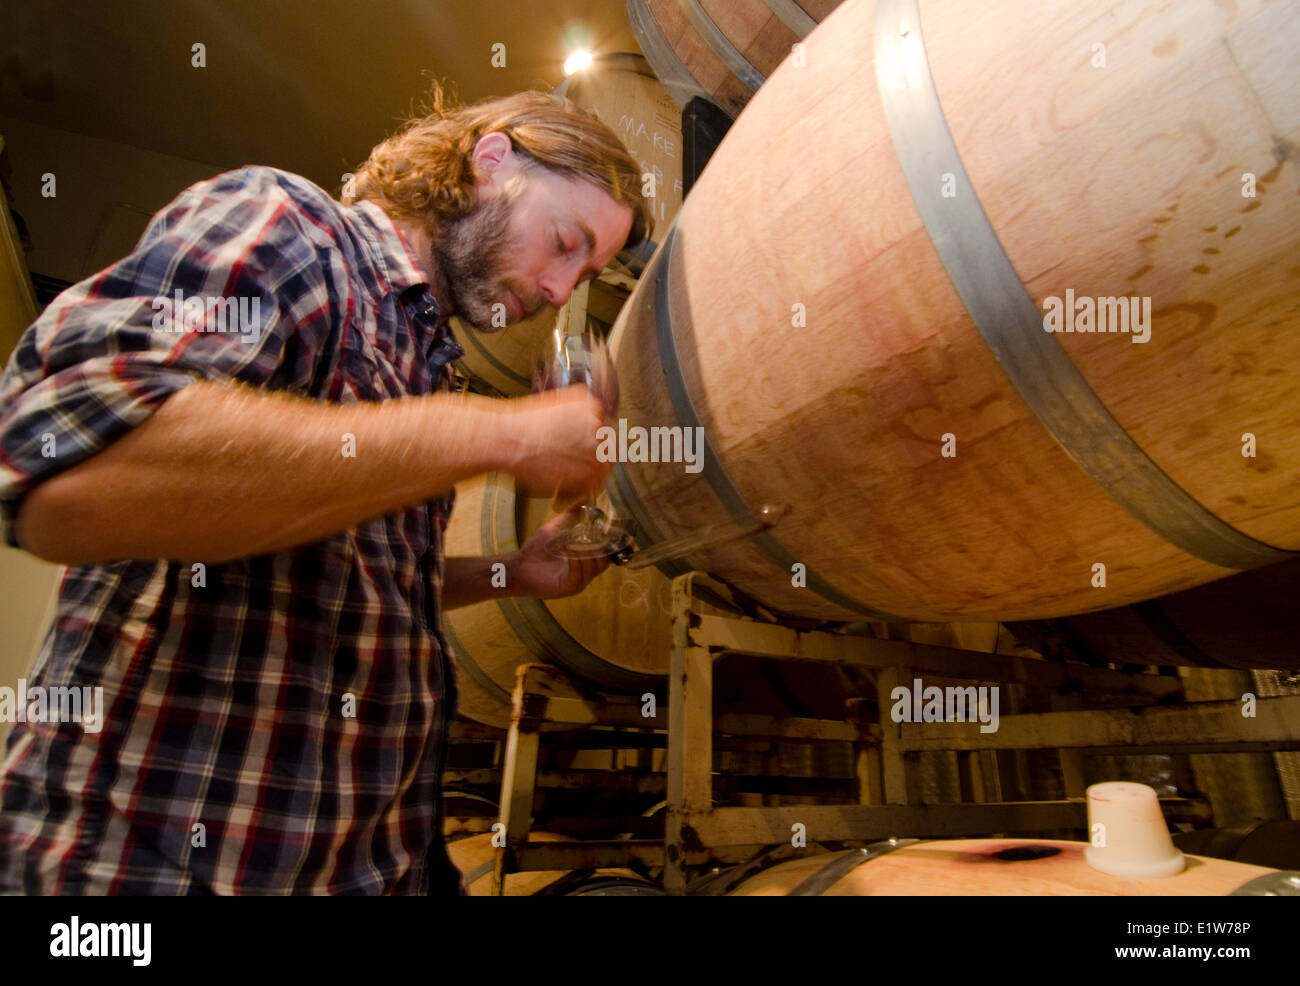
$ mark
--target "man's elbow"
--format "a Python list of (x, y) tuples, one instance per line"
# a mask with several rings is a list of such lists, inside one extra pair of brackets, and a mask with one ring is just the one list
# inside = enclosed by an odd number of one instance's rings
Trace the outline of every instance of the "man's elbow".
[(43, 560), (64, 565), (86, 564), (107, 559), (95, 556), (93, 512), (87, 508), (89, 493), (80, 477), (65, 472), (44, 481), (25, 496), (16, 517), (16, 539), (22, 549)]

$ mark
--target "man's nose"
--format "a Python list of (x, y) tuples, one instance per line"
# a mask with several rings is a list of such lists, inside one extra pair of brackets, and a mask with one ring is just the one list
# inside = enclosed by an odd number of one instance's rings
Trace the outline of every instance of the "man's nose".
[(539, 289), (548, 303), (557, 308), (563, 306), (569, 299), (577, 283), (577, 277), (567, 272), (550, 272), (539, 281)]

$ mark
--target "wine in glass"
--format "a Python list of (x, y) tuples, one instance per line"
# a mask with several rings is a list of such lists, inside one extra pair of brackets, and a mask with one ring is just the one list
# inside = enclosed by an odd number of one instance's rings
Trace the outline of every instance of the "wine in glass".
[[(580, 336), (570, 335), (557, 325), (548, 356), (539, 363), (533, 382), (534, 392), (541, 392), (577, 384), (585, 384), (593, 395), (602, 402), (609, 418), (617, 410), (619, 394), (617, 377), (605, 343), (588, 332)], [(617, 561), (624, 561), (632, 549), (632, 537), (597, 505), (594, 491), (579, 508), (579, 518), (574, 524), (553, 536), (547, 543), (547, 551), (558, 557), (577, 559), (607, 556)]]

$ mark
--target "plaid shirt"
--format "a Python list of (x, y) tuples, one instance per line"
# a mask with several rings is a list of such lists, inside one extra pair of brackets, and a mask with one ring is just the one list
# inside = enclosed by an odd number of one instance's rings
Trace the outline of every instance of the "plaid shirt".
[[(0, 890), (47, 894), (364, 893), (464, 892), (442, 846), (440, 786), (448, 723), (455, 709), (455, 664), (439, 627), (444, 528), (455, 493), (291, 550), (194, 569), (204, 559), (136, 560), (70, 567), (62, 580), (57, 615), (28, 680), (32, 686), (103, 686), (99, 723), (19, 723), (11, 733), (0, 781)], [(23, 336), (0, 383), (0, 521), (9, 544), (21, 497), (38, 483), (96, 453), (147, 419), (167, 398), (194, 380), (237, 380), (260, 388), (341, 404), (434, 393), (450, 381), (446, 363), (459, 355), (408, 245), (382, 210), (367, 202), (345, 208), (309, 181), (271, 168), (249, 167), (197, 184), (157, 215), (132, 255), (63, 293)], [(188, 298), (238, 299), (259, 322), (242, 321), (231, 308), (190, 307)]]

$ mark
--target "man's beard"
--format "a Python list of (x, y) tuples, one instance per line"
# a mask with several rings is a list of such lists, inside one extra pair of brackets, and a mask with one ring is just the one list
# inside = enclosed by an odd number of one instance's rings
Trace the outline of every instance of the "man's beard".
[(539, 303), (517, 285), (500, 281), (499, 277), (510, 245), (509, 228), (517, 193), (507, 192), (493, 198), (481, 201), (471, 213), (458, 219), (439, 224), (433, 237), (432, 254), (446, 280), (448, 292), (460, 318), (478, 330), (487, 333), (498, 332), (512, 317), (504, 295), (510, 290), (518, 298), (526, 316)]

